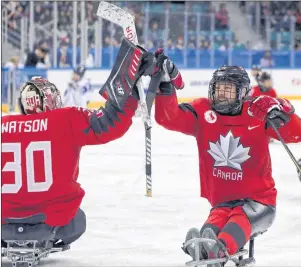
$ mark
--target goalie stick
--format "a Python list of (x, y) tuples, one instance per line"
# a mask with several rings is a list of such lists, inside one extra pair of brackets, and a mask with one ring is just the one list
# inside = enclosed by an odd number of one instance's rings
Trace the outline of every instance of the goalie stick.
[[(142, 114), (142, 119), (144, 123), (145, 127), (145, 157), (146, 163), (145, 167), (146, 181), (146, 196), (151, 198), (152, 194), (152, 190), (151, 151), (151, 119), (150, 115), (152, 105), (155, 97), (156, 91), (159, 85), (161, 77), (161, 73), (157, 72), (152, 78), (150, 83), (148, 92), (146, 97), (145, 97), (143, 85), (141, 78), (137, 81), (137, 85), (140, 101), (140, 106)], [(135, 25), (135, 18), (131, 14), (124, 10), (110, 3), (104, 1), (100, 1), (97, 12), (97, 16), (101, 17), (118, 25), (122, 27), (125, 37), (136, 45), (138, 45), (138, 40)]]

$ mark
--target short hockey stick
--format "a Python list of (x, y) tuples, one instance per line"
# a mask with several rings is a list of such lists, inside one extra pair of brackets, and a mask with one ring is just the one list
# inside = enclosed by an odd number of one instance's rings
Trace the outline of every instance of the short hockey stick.
[(298, 162), (292, 153), (283, 139), (280, 133), (275, 125), (272, 120), (269, 119), (268, 122), (270, 124), (277, 135), (280, 141), (290, 157), (297, 168), (298, 171), (301, 172), (301, 168), (299, 164), (298, 163)]

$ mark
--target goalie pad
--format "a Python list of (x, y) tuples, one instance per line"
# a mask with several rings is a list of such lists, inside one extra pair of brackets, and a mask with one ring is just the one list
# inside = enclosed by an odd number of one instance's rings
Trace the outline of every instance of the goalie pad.
[(129, 95), (132, 95), (133, 90), (137, 81), (143, 73), (141, 73), (140, 69), (145, 51), (139, 47), (135, 46), (135, 45), (125, 38), (123, 38), (115, 63), (109, 76), (106, 82), (100, 90), (99, 92), (104, 98), (108, 100), (117, 111), (122, 112), (124, 104)]

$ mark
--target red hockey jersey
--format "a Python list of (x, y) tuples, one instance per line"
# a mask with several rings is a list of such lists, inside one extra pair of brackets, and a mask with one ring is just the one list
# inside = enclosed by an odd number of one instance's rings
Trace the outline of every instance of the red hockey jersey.
[[(160, 95), (156, 96), (155, 115), (156, 121), (165, 128), (170, 130), (184, 133), (195, 137), (197, 142), (199, 157), (199, 165), (201, 189), (201, 196), (207, 199), (213, 207), (222, 202), (245, 198), (249, 198), (265, 204), (275, 205), (277, 193), (272, 176), (271, 161), (269, 151), (269, 138), (278, 138), (271, 128), (265, 129), (264, 124), (256, 118), (251, 117), (247, 114), (248, 102), (244, 103), (242, 115), (236, 116), (226, 116), (220, 115), (212, 110), (208, 99), (202, 98), (193, 101), (190, 105), (184, 104), (178, 105), (177, 99), (175, 94), (172, 95)], [(291, 120), (284, 127), (280, 128), (280, 132), (286, 142), (301, 142), (301, 120), (297, 115), (291, 114)]]
[(259, 87), (260, 86), (256, 86), (252, 87), (252, 88), (250, 92), (250, 96), (253, 97), (257, 97), (262, 95), (266, 95), (271, 97), (275, 97), (276, 99), (277, 95), (276, 90), (273, 88), (272, 88), (266, 92), (261, 91)]
[[(30, 216), (39, 213), (44, 213), (47, 217), (46, 223), (55, 226), (67, 225), (77, 212), (85, 193), (77, 181), (79, 170), (79, 160), (81, 148), (86, 145), (92, 145), (103, 144), (123, 136), (132, 123), (132, 118), (137, 106), (137, 100), (130, 98), (124, 108), (124, 114), (119, 114), (113, 125), (111, 121), (107, 128), (99, 134), (94, 132), (90, 126), (91, 110), (80, 108), (64, 108), (32, 115), (11, 115), (2, 117), (2, 155), (1, 159), (2, 181), (2, 219), (10, 217), (17, 218)], [(98, 118), (104, 115), (100, 109), (96, 114)], [(101, 174), (101, 165), (99, 171)], [(86, 177), (92, 179), (94, 177)]]

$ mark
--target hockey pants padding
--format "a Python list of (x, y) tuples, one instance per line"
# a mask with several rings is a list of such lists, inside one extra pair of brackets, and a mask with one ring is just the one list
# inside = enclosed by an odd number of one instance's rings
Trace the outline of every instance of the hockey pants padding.
[(276, 208), (273, 206), (265, 205), (249, 199), (244, 200), (230, 201), (218, 205), (212, 209), (207, 220), (206, 221), (201, 230), (201, 235), (205, 228), (210, 228), (215, 232), (217, 236), (227, 247), (229, 254), (234, 254), (247, 243), (252, 235), (265, 232), (272, 224), (275, 218), (276, 212)]

